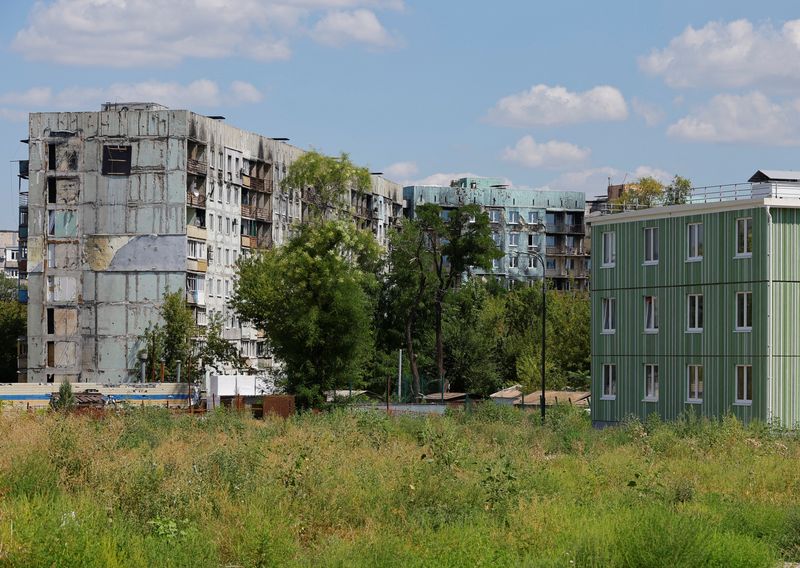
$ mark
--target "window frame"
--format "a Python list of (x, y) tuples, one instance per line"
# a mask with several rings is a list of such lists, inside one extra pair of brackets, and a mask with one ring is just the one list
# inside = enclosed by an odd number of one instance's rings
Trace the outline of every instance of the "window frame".
[[(691, 293), (687, 295), (687, 310), (686, 333), (702, 333), (704, 328), (704, 301), (702, 293)], [(695, 324), (697, 324), (699, 319), (700, 325), (692, 327), (692, 317), (694, 314)], [(692, 308), (692, 300), (695, 299), (694, 311)]]
[(603, 363), (602, 388), (601, 400), (616, 400), (617, 385), (616, 368), (616, 364)]
[[(602, 298), (601, 305), (601, 334), (606, 335), (613, 335), (616, 331), (616, 299), (613, 297), (608, 297), (606, 298)], [(611, 327), (606, 328), (607, 321), (610, 321)]]
[[(687, 253), (686, 262), (698, 262), (703, 260), (704, 256), (704, 245), (703, 241), (704, 233), (704, 228), (702, 222), (687, 223)], [(695, 232), (695, 251), (692, 250), (692, 233)]]
[[(653, 295), (644, 296), (645, 311), (644, 334), (657, 334), (659, 331), (658, 304), (658, 297)], [(650, 317), (652, 312), (652, 318)]]
[(132, 167), (132, 145), (110, 144), (103, 144), (101, 160), (101, 175), (112, 176), (130, 176)]
[[(735, 332), (744, 333), (752, 332), (753, 300), (753, 291), (738, 291), (736, 294)], [(740, 307), (744, 307), (741, 314), (744, 325), (740, 325)], [(740, 300), (741, 298), (745, 298), (743, 305)], [(748, 302), (747, 298), (749, 298), (749, 307)]]
[[(753, 379), (752, 364), (743, 364), (735, 366), (735, 381), (734, 390), (735, 398), (734, 405), (741, 406), (751, 406), (753, 401), (753, 386), (752, 381)], [(740, 385), (739, 380), (740, 370), (743, 371), (743, 386), (744, 392), (740, 392)], [(739, 395), (745, 395), (743, 397)]]
[(649, 363), (644, 365), (645, 369), (644, 402), (658, 402), (659, 396), (659, 373), (658, 364)]
[(613, 268), (616, 264), (616, 246), (615, 231), (606, 231), (602, 233), (602, 261), (601, 268)]
[(703, 400), (705, 384), (704, 379), (704, 369), (702, 364), (687, 364), (687, 381), (686, 402), (689, 404), (702, 404)]
[[(736, 232), (735, 236), (736, 240), (736, 253), (734, 258), (752, 258), (753, 216), (736, 218)], [(744, 245), (743, 250), (740, 247), (740, 227), (744, 227), (742, 243)]]
[(645, 246), (643, 265), (646, 266), (657, 265), (659, 262), (659, 234), (658, 227), (643, 227), (644, 237), (644, 248)]

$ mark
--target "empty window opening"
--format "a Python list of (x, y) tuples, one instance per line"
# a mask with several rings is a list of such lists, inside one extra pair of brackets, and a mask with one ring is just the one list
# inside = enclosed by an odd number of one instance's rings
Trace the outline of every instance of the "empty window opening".
[(48, 197), (48, 204), (55, 204), (57, 199), (56, 179), (52, 177), (47, 179)]
[(52, 308), (47, 308), (47, 334), (55, 334), (55, 310)]
[(121, 175), (126, 176), (131, 174), (131, 146), (108, 145), (103, 148), (102, 175)]

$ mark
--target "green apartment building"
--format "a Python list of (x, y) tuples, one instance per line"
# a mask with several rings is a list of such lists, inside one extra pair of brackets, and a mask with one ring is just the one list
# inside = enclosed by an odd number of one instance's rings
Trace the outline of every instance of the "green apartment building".
[(758, 171), (749, 181), (751, 185), (694, 192), (688, 204), (595, 215), (589, 221), (592, 227), (592, 420), (599, 425), (616, 423), (631, 415), (643, 419), (653, 412), (670, 421), (688, 410), (707, 417), (720, 417), (730, 412), (742, 420), (772, 421), (792, 428), (800, 422), (800, 172)]

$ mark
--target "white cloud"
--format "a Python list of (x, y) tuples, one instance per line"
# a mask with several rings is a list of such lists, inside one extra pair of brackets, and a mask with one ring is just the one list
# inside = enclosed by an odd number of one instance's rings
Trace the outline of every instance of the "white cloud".
[(396, 162), (384, 168), (384, 173), (388, 178), (404, 182), (409, 180), (410, 178), (418, 173), (418, 167), (416, 163), (412, 161), (406, 161), (402, 162)]
[(257, 103), (263, 101), (263, 95), (255, 86), (250, 83), (236, 80), (232, 82), (230, 88), (231, 93), (236, 100), (243, 103)]
[(662, 182), (667, 182), (673, 178), (669, 173), (661, 169), (644, 165), (640, 165), (632, 171), (625, 171), (610, 166), (606, 166), (570, 172), (562, 174), (547, 184), (549, 188), (560, 190), (567, 190), (584, 191), (590, 196), (605, 195), (609, 181), (613, 184), (618, 184), (626, 182), (632, 182), (642, 177), (654, 177)]
[(623, 96), (618, 89), (605, 85), (596, 87), (584, 92), (572, 92), (561, 86), (552, 87), (542, 84), (533, 86), (530, 90), (504, 97), (488, 112), (488, 121), (505, 126), (522, 127), (576, 123), (594, 121), (607, 121), (624, 120), (628, 114), (627, 105)]
[(679, 35), (673, 38), (666, 47), (639, 58), (640, 68), (650, 74), (662, 77), (668, 86), (675, 88), (700, 87), (742, 87), (757, 84), (761, 89), (772, 88), (786, 89), (800, 85), (800, 20), (788, 20), (779, 28), (770, 23), (755, 26), (745, 18), (731, 22), (710, 22), (698, 29), (689, 26)]
[[(290, 39), (306, 33), (319, 21), (328, 32), (324, 39), (334, 38), (371, 45), (382, 45), (388, 35), (373, 11), (382, 9), (403, 10), (403, 3), (398, 0), (54, 0), (36, 2), (30, 13), (28, 24), (17, 32), (11, 46), (29, 59), (69, 65), (94, 65), (107, 67), (172, 66), (191, 58), (219, 58), (237, 56), (265, 61), (286, 59), (291, 56)], [(350, 27), (344, 19), (336, 14), (350, 15)]]
[(746, 142), (767, 145), (800, 145), (800, 98), (781, 102), (774, 102), (758, 91), (744, 95), (717, 95), (706, 105), (696, 109), (670, 126), (667, 131), (670, 136), (689, 140), (709, 142)]
[(662, 122), (665, 117), (664, 111), (657, 105), (643, 101), (635, 97), (631, 99), (631, 104), (634, 112), (643, 118), (645, 122), (648, 126), (654, 126)]
[(531, 135), (526, 135), (519, 140), (513, 148), (507, 147), (504, 151), (502, 157), (505, 161), (513, 162), (531, 168), (540, 167), (555, 168), (584, 161), (591, 153), (590, 148), (582, 148), (570, 143), (553, 140), (538, 144)]
[(0, 105), (6, 109), (0, 113), (0, 118), (14, 120), (20, 113), (25, 114), (30, 111), (71, 109), (99, 110), (99, 105), (104, 102), (156, 102), (174, 108), (217, 107), (225, 104), (254, 103), (259, 101), (263, 98), (260, 92), (251, 84), (240, 81), (234, 81), (227, 90), (222, 90), (216, 82), (206, 79), (202, 79), (185, 84), (170, 82), (148, 81), (136, 83), (116, 83), (103, 88), (81, 87), (69, 87), (59, 91), (55, 91), (49, 87), (35, 87), (23, 92), (9, 92), (0, 94)]
[(397, 42), (383, 26), (373, 12), (369, 10), (361, 9), (350, 12), (338, 11), (329, 13), (316, 24), (313, 31), (313, 35), (317, 41), (328, 45), (339, 46), (349, 43), (361, 43), (377, 47), (387, 47), (393, 45)]

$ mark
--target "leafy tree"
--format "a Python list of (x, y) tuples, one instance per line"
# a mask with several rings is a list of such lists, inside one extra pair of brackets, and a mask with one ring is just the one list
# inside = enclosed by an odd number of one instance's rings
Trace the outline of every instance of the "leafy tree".
[(502, 256), (492, 239), (488, 216), (478, 205), (472, 204), (464, 205), (450, 210), (445, 214), (440, 206), (433, 204), (425, 204), (416, 208), (416, 217), (413, 222), (424, 237), (422, 241), (425, 254), (419, 256), (416, 265), (420, 273), (419, 279), (423, 278), (422, 274), (427, 273), (425, 277), (431, 280), (433, 296), (430, 300), (433, 306), (435, 342), (435, 359), (439, 378), (444, 381), (445, 375), (443, 333), (443, 312), (446, 293), (453, 288), (472, 267), (479, 267), (487, 270), (491, 268), (492, 260)]
[(387, 270), (383, 288), (384, 310), (384, 318), (395, 318), (389, 325), (389, 329), (399, 329), (402, 340), (395, 343), (405, 346), (408, 364), (412, 375), (412, 396), (416, 399), (421, 395), (420, 372), (418, 358), (419, 322), (426, 319), (426, 300), (433, 296), (431, 275), (427, 269), (434, 264), (426, 244), (427, 236), (418, 223), (404, 219), (399, 229), (391, 232), (389, 236), (390, 241)]
[[(0, 305), (0, 382), (17, 382), (17, 348), (18, 338), (26, 335), (26, 323), (27, 313), (26, 306), (14, 300), (1, 300)], [(0, 281), (5, 279), (0, 275)]]
[(350, 213), (349, 191), (364, 192), (372, 186), (369, 170), (365, 168), (356, 166), (350, 160), (348, 154), (344, 153), (337, 157), (328, 157), (313, 150), (304, 154), (290, 165), (289, 170), (281, 185), (286, 190), (301, 191), (309, 205), (309, 213), (314, 217), (344, 217)]
[(635, 183), (628, 186), (616, 202), (622, 205), (636, 205), (644, 207), (651, 207), (658, 204), (663, 199), (665, 188), (660, 181), (653, 177), (647, 176), (638, 179)]
[(263, 329), (276, 356), (284, 364), (284, 383), (287, 390), (297, 396), (299, 405), (308, 406), (320, 402), (324, 391), (350, 384), (360, 385), (374, 351), (373, 321), (379, 265), (379, 248), (371, 234), (357, 229), (348, 221), (319, 221), (300, 226), (291, 239), (283, 246), (239, 261), (239, 276), (232, 303), (243, 319)]
[(227, 364), (241, 369), (242, 363), (234, 345), (222, 337), (222, 320), (219, 314), (212, 315), (209, 319), (209, 324), (205, 330), (195, 324), (192, 310), (186, 305), (183, 291), (165, 292), (159, 313), (161, 322), (149, 326), (144, 335), (145, 348), (150, 367), (149, 377), (152, 381), (160, 377), (160, 363), (164, 359), (165, 375), (177, 379), (178, 360), (181, 362), (183, 377), (199, 376), (207, 365), (217, 369), (220, 365)]
[(18, 298), (18, 282), (16, 279), (7, 277), (0, 273), (0, 301), (5, 302), (16, 301)]
[(692, 183), (690, 179), (675, 175), (671, 183), (665, 188), (664, 195), (664, 205), (685, 204), (691, 192)]

